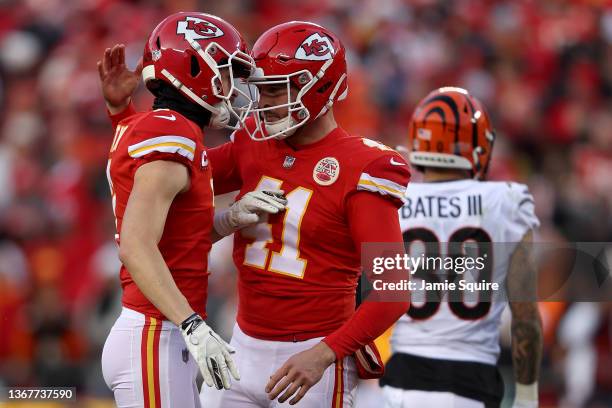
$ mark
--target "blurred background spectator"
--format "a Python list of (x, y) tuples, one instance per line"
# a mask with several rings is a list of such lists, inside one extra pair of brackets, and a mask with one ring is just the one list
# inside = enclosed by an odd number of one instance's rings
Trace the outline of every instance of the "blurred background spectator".
[[(0, 0), (0, 293), (0, 385), (76, 385), (81, 396), (108, 398), (109, 394), (100, 376), (99, 357), (105, 337), (120, 307), (113, 219), (105, 173), (111, 131), (97, 81), (96, 63), (106, 47), (125, 42), (129, 66), (134, 67), (140, 57), (147, 34), (165, 15), (177, 11), (203, 11), (219, 15), (237, 26), (251, 44), (268, 26), (295, 19), (319, 22), (339, 34), (349, 51), (349, 98), (336, 108), (338, 121), (350, 131), (395, 146), (407, 142), (407, 125), (415, 104), (431, 90), (444, 85), (462, 86), (483, 100), (493, 118), (498, 134), (490, 176), (494, 180), (510, 179), (530, 184), (542, 224), (541, 241), (612, 241), (612, 2), (605, 0), (455, 0), (320, 0), (313, 2), (238, 0), (210, 1), (183, 0), (131, 1), (107, 0)], [(541, 382), (543, 406), (612, 406), (612, 370), (610, 308), (607, 304), (570, 304), (541, 303), (547, 342)], [(235, 280), (230, 256), (231, 242), (224, 241), (213, 253), (209, 308), (215, 326), (229, 337), (235, 311)], [(141, 110), (151, 105), (151, 96), (141, 86), (135, 100)], [(208, 132), (206, 144), (213, 146), (228, 140), (226, 132)], [(506, 353), (501, 359), (508, 376), (510, 362)], [(368, 386), (363, 401), (376, 389)], [(573, 333), (574, 322), (583, 322)]]

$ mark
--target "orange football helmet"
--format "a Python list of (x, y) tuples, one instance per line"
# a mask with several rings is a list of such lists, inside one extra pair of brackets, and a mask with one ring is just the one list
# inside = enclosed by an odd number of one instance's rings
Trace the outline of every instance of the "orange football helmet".
[(409, 160), (416, 167), (433, 167), (469, 170), (475, 179), (483, 179), (488, 169), (495, 137), (489, 116), (482, 103), (464, 89), (455, 87), (443, 87), (432, 92), (417, 105), (409, 126), (409, 145), (410, 149)]

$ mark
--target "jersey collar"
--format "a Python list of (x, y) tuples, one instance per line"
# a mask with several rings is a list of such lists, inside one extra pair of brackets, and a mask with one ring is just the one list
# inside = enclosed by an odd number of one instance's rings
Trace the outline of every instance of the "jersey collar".
[(337, 127), (330, 131), (327, 135), (321, 139), (313, 143), (303, 145), (299, 145), (295, 146), (289, 143), (290, 142), (286, 139), (278, 141), (281, 145), (293, 151), (310, 151), (332, 143), (341, 138), (347, 136), (347, 132), (343, 129), (339, 127)]

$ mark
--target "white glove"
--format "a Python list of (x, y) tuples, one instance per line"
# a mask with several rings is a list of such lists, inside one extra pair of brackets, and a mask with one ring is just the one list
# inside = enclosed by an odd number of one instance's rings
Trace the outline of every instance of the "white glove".
[(515, 383), (515, 396), (512, 408), (538, 408), (538, 383), (537, 382), (528, 385), (517, 383)]
[(222, 236), (226, 236), (233, 233), (237, 230), (264, 220), (264, 216), (268, 214), (275, 214), (286, 209), (287, 200), (282, 190), (265, 190), (263, 191), (253, 191), (249, 192), (227, 209), (215, 213), (214, 220), (214, 228), (217, 233)]
[(214, 386), (218, 389), (229, 389), (231, 385), (229, 374), (236, 380), (240, 380), (238, 370), (231, 357), (235, 350), (216, 334), (204, 321), (196, 312), (181, 324), (181, 331), (188, 349), (196, 361), (203, 376), (206, 384), (210, 387)]

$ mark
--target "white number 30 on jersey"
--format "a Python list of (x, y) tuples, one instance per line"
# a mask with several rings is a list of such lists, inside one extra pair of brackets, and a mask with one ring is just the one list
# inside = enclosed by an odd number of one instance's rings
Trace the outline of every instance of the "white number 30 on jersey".
[[(271, 224), (259, 224), (242, 230), (243, 235), (255, 238), (255, 242), (246, 246), (244, 264), (250, 266), (298, 278), (303, 278), (307, 263), (306, 259), (300, 258), (299, 244), (301, 223), (312, 195), (313, 191), (302, 187), (298, 187), (285, 195), (288, 201), (283, 221), (283, 226), (280, 240), (282, 245), (279, 252), (270, 251), (266, 248), (267, 244), (274, 241)], [(261, 190), (281, 189), (283, 181), (269, 177), (263, 176), (256, 189)]]

